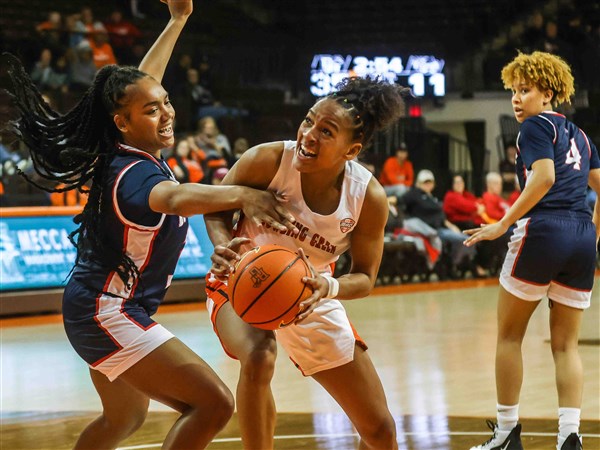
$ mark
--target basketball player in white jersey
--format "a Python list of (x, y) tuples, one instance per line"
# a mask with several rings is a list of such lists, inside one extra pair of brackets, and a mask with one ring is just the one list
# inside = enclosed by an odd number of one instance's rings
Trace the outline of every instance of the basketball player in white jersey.
[[(395, 424), (389, 409), (380, 379), (366, 351), (366, 346), (352, 327), (341, 301), (367, 297), (373, 288), (382, 256), (384, 232), (388, 211), (385, 191), (370, 172), (353, 160), (371, 140), (373, 133), (396, 121), (403, 111), (403, 97), (407, 89), (380, 81), (356, 78), (343, 81), (334, 93), (318, 101), (308, 112), (298, 130), (296, 141), (275, 142), (259, 145), (246, 152), (224, 179), (225, 183), (269, 189), (285, 199), (287, 209), (295, 218), (296, 230), (287, 232), (241, 219), (234, 232), (231, 226), (231, 214), (216, 214), (205, 217), (209, 234), (215, 246), (211, 271), (207, 276), (207, 303), (215, 329), (226, 352), (241, 362), (241, 368), (237, 391), (237, 406), (243, 443), (245, 449), (272, 449), (276, 410), (270, 384), (274, 372), (277, 339), (305, 376), (311, 376), (331, 394), (348, 415), (361, 437), (361, 449), (397, 449)], [(305, 254), (314, 270), (314, 277), (304, 280), (315, 292), (302, 303), (296, 323), (273, 332), (252, 327), (239, 318), (228, 301), (226, 279), (242, 245), (249, 242), (250, 237), (255, 245), (276, 243)], [(352, 262), (350, 273), (333, 279), (333, 264), (346, 249), (350, 251)]]

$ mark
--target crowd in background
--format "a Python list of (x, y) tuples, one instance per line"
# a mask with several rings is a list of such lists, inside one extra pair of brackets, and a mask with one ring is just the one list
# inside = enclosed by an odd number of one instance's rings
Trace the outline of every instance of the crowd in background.
[[(464, 276), (482, 277), (496, 274), (503, 257), (509, 234), (497, 241), (481, 243), (473, 247), (465, 247), (463, 230), (499, 221), (520, 193), (515, 174), (516, 146), (508, 145), (505, 149), (506, 157), (485, 176), (485, 191), (477, 194), (468, 191), (463, 174), (455, 174), (451, 186), (437, 187), (436, 192), (446, 192), (441, 199), (434, 195), (436, 174), (424, 167), (416, 173), (410, 158), (411, 149), (403, 144), (389, 150), (390, 157), (380, 166), (368, 166), (384, 187), (388, 195), (390, 212), (387, 230), (387, 243), (402, 242), (413, 247), (420, 265), (414, 272), (428, 275), (436, 273), (439, 278), (454, 278)], [(58, 11), (49, 12), (47, 19), (36, 26), (38, 47), (36, 60), (32, 61), (30, 75), (50, 104), (60, 111), (65, 94), (79, 95), (92, 85), (96, 71), (107, 64), (138, 64), (146, 50), (140, 29), (121, 11), (116, 9), (104, 20), (97, 19), (92, 8), (85, 6), (78, 13), (64, 16)], [(225, 117), (248, 115), (248, 110), (224, 107), (214, 96), (211, 67), (207, 58), (202, 56), (195, 60), (190, 54), (182, 53), (168, 69), (163, 81), (177, 110), (176, 126), (177, 138), (173, 148), (165, 149), (163, 155), (178, 181), (185, 183), (218, 184), (236, 161), (251, 145), (250, 136), (227, 136), (219, 130), (219, 121)], [(528, 24), (516, 30), (502, 47), (490, 52), (485, 68), (491, 74), (485, 79), (498, 80), (498, 66), (506, 60), (504, 52), (543, 50), (561, 55), (571, 64), (576, 80), (591, 88), (596, 81), (594, 66), (600, 59), (600, 27), (588, 22), (576, 11), (570, 10), (559, 18), (544, 17), (539, 10), (530, 16)], [(24, 203), (21, 195), (9, 195), (0, 182), (1, 206), (38, 205), (77, 205), (86, 202), (85, 192), (36, 193), (34, 199)], [(26, 157), (12, 151), (0, 141), (0, 160), (3, 180), (21, 170), (34, 177)], [(139, 19), (142, 15), (136, 2), (131, 2), (131, 14)]]
[(498, 73), (507, 60), (513, 57), (517, 48), (526, 54), (535, 51), (542, 51), (558, 55), (567, 61), (571, 67), (573, 75), (579, 89), (588, 90), (600, 90), (600, 81), (597, 76), (598, 64), (600, 60), (600, 18), (596, 9), (596, 14), (586, 14), (591, 6), (583, 1), (574, 1), (561, 6), (552, 14), (544, 14), (543, 10), (536, 10), (524, 20), (516, 22), (513, 26), (508, 29), (506, 35), (496, 40), (487, 53), (484, 63), (484, 78), (487, 89), (501, 88)]

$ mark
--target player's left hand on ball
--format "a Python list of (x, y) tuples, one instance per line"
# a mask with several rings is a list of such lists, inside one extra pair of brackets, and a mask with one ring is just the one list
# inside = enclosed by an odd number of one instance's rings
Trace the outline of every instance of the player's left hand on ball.
[(210, 270), (214, 274), (216, 278), (222, 281), (226, 280), (234, 269), (234, 265), (241, 257), (239, 253), (240, 247), (251, 242), (250, 238), (240, 237), (236, 237), (229, 242), (228, 244), (215, 246), (213, 254), (211, 256), (212, 265)]
[(298, 253), (303, 259), (311, 271), (312, 277), (303, 277), (302, 281), (312, 289), (313, 293), (299, 304), (299, 312), (294, 323), (300, 322), (310, 315), (317, 305), (320, 299), (324, 297), (327, 293), (329, 288), (329, 285), (323, 276), (319, 275), (313, 265), (311, 264), (302, 248), (298, 249)]

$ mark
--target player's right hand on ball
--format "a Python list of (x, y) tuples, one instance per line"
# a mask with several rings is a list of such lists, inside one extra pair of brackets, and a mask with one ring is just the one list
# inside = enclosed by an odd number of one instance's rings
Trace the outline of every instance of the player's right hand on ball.
[(242, 237), (236, 237), (224, 246), (223, 244), (215, 246), (213, 254), (211, 256), (212, 265), (210, 270), (217, 279), (221, 281), (226, 281), (234, 269), (235, 263), (240, 260), (241, 257), (239, 253), (241, 246), (251, 242), (250, 238)]

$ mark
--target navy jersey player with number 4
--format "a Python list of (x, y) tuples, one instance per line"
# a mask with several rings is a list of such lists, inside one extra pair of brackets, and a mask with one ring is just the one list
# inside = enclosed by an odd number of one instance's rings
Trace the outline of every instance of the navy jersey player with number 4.
[(544, 296), (549, 299), (551, 344), (555, 365), (559, 407), (559, 430), (556, 450), (580, 450), (582, 445), (579, 429), (583, 382), (583, 371), (578, 349), (578, 338), (583, 310), (589, 307), (594, 278), (597, 245), (600, 234), (600, 206), (597, 200), (592, 214), (586, 202), (586, 190), (589, 185), (600, 195), (600, 161), (597, 149), (586, 134), (563, 115), (553, 111), (552, 106), (567, 102), (574, 93), (574, 81), (568, 65), (557, 56), (541, 52), (520, 54), (502, 69), (502, 79), (506, 88), (513, 89), (512, 104), (516, 119), (521, 124), (518, 139), (517, 175), (523, 192), (500, 222), (477, 229), (464, 231), (470, 235), (464, 245), (473, 245), (478, 241), (495, 239), (505, 233), (511, 225), (516, 224), (500, 277), (496, 360), (497, 424), (489, 423), (494, 433), (491, 439), (470, 450), (522, 450), (518, 410), (523, 374), (521, 346), (530, 317)]

